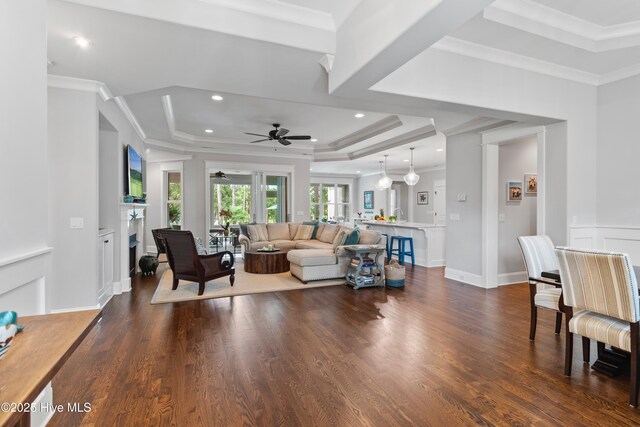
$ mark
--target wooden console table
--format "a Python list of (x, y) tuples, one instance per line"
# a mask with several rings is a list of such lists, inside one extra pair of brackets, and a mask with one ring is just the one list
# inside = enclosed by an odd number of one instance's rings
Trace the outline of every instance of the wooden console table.
[[(51, 380), (97, 322), (100, 316), (100, 309), (75, 312), (23, 317), (19, 317), (19, 324), (25, 325), (24, 331), (16, 335), (7, 353), (0, 361), (0, 404), (15, 404), (19, 407), (32, 403)], [(7, 411), (3, 409), (0, 413), (0, 426), (30, 426), (30, 412)]]

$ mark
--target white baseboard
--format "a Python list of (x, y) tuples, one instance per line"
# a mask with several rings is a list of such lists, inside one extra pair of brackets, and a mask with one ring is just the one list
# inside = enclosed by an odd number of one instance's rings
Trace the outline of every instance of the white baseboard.
[(445, 267), (445, 278), (465, 283), (482, 288), (487, 288), (482, 283), (482, 277), (483, 276), (479, 275), (450, 268), (451, 267)]
[(502, 286), (527, 282), (527, 275), (526, 271), (520, 271), (522, 272), (504, 273), (498, 275), (498, 286)]
[(150, 245), (146, 246), (146, 255), (150, 255), (155, 256), (157, 253), (157, 247), (154, 245)]
[(65, 313), (83, 311), (99, 309), (101, 308), (99, 304), (94, 306), (78, 307), (65, 309), (61, 309), (51, 310), (51, 314)]

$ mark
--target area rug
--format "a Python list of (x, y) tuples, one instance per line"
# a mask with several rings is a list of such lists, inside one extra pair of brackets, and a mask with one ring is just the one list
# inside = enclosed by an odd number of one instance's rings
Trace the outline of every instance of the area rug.
[(150, 304), (157, 304), (217, 298), (271, 292), (315, 288), (329, 286), (344, 285), (345, 279), (334, 279), (318, 281), (314, 281), (304, 284), (288, 272), (277, 274), (253, 274), (244, 272), (242, 263), (236, 269), (234, 286), (230, 287), (229, 276), (207, 282), (203, 295), (198, 296), (198, 284), (181, 280), (175, 292), (171, 290), (173, 278), (171, 269), (167, 269), (163, 274)]

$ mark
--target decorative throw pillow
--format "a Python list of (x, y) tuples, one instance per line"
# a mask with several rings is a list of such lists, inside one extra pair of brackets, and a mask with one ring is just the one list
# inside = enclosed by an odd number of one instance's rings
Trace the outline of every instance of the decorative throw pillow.
[(334, 240), (339, 230), (339, 226), (337, 225), (326, 224), (322, 232), (323, 233), (316, 237), (319, 241), (327, 243), (332, 243)]
[(314, 230), (314, 226), (310, 225), (300, 225), (298, 228), (293, 240), (310, 240), (312, 236)]
[(195, 240), (195, 244), (197, 252), (200, 255), (206, 255), (207, 253), (204, 247), (200, 238), (198, 238)]
[(303, 225), (311, 225), (313, 226), (313, 230), (312, 235), (310, 239), (315, 239), (317, 238), (318, 226), (319, 222), (316, 220), (314, 221), (307, 221), (303, 222)]
[(343, 245), (347, 237), (347, 233), (344, 231), (339, 231), (341, 232), (337, 233), (334, 239), (333, 244), (333, 251), (335, 252), (338, 247)]
[(257, 224), (253, 225), (248, 225), (247, 228), (248, 236), (252, 242), (264, 241), (268, 241), (268, 235), (266, 227), (266, 224)]
[(360, 233), (359, 229), (356, 228), (348, 234), (345, 241), (342, 245), (353, 245), (357, 244), (360, 238)]
[(241, 232), (241, 234), (247, 237), (249, 237), (247, 226), (249, 225), (253, 225), (257, 224), (254, 222), (252, 222), (248, 224), (239, 224)]

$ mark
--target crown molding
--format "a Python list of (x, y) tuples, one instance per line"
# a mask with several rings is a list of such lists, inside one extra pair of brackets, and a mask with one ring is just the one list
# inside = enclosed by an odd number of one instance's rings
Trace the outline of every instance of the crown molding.
[(106, 102), (114, 97), (104, 83), (93, 80), (83, 79), (65, 76), (48, 74), (47, 79), (48, 87), (52, 87), (73, 90), (96, 92), (101, 98), (101, 99)]
[(431, 46), (436, 49), (477, 59), (548, 75), (577, 82), (597, 86), (600, 81), (600, 75), (553, 63), (479, 44), (447, 36)]
[(463, 123), (452, 128), (442, 131), (448, 137), (466, 133), (477, 133), (505, 126), (516, 122), (514, 121), (497, 119), (485, 117), (479, 117)]
[(324, 146), (318, 146), (314, 147), (314, 153), (330, 153), (348, 148), (356, 144), (379, 135), (397, 127), (402, 126), (403, 123), (397, 115), (392, 115), (378, 121), (351, 134), (330, 143)]
[(386, 140), (365, 148), (348, 153), (319, 153), (314, 155), (313, 162), (324, 162), (335, 161), (354, 160), (374, 154), (393, 148), (399, 147), (418, 140), (429, 138), (437, 133), (433, 124), (428, 125)]
[[(227, 144), (222, 147), (208, 147), (186, 146), (151, 138), (145, 139), (145, 145), (152, 148), (160, 149), (182, 154), (217, 154), (241, 156), (246, 154), (238, 150), (238, 146), (231, 147)], [(266, 148), (254, 147), (250, 155), (265, 157), (288, 158), (311, 160), (311, 154), (302, 152), (296, 149), (288, 149), (283, 151)]]
[(116, 104), (122, 112), (132, 126), (134, 130), (140, 139), (144, 142), (147, 138), (145, 133), (133, 113), (130, 109), (125, 99), (121, 96), (116, 96), (118, 97), (113, 98)]
[(585, 20), (550, 7), (530, 0), (498, 0), (483, 11), (483, 18), (562, 43), (597, 53), (640, 45), (640, 21), (636, 21), (608, 26), (604, 26)]

